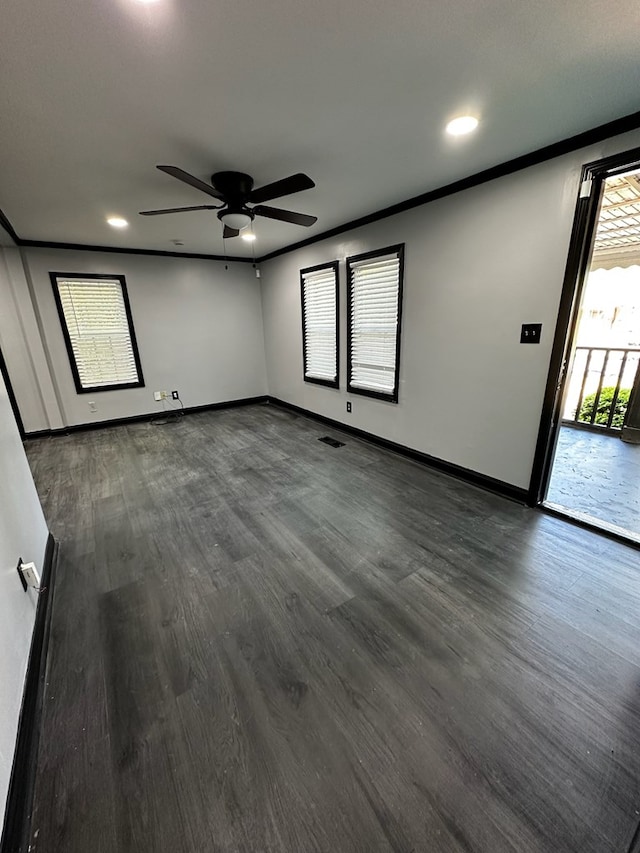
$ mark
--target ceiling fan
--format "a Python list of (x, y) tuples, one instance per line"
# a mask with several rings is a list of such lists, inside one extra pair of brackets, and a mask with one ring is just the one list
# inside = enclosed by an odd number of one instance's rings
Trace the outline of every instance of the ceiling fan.
[(253, 190), (253, 178), (247, 174), (231, 171), (218, 172), (212, 175), (210, 185), (177, 167), (166, 165), (157, 165), (158, 169), (223, 202), (223, 205), (203, 205), (147, 211), (140, 211), (141, 215), (149, 216), (198, 210), (218, 210), (217, 216), (224, 225), (223, 238), (239, 236), (240, 230), (250, 225), (256, 215), (302, 226), (309, 227), (317, 221), (317, 217), (267, 206), (261, 203), (315, 187), (314, 182), (305, 174), (299, 173)]

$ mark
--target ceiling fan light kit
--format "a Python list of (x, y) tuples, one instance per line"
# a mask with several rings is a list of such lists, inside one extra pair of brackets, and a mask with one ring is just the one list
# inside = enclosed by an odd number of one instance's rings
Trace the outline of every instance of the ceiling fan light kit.
[(251, 224), (253, 217), (249, 212), (236, 212), (228, 210), (229, 211), (222, 211), (217, 214), (219, 219), (228, 227), (239, 231)]
[(223, 205), (203, 205), (147, 211), (140, 211), (141, 215), (152, 216), (198, 210), (218, 210), (217, 216), (223, 224), (223, 238), (237, 237), (242, 230), (250, 226), (256, 215), (301, 226), (309, 227), (317, 221), (317, 217), (265, 205), (261, 203), (312, 188), (316, 185), (306, 174), (298, 173), (254, 190), (252, 177), (244, 173), (229, 171), (215, 173), (211, 177), (211, 185), (175, 166), (157, 165), (159, 170), (223, 202)]

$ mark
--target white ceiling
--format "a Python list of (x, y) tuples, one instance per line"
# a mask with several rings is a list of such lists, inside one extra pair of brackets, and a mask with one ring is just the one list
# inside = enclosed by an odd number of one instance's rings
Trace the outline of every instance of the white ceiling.
[[(317, 188), (273, 203), (319, 217), (312, 229), (258, 219), (257, 256), (640, 109), (637, 0), (450, 0), (437, 3), (416, 0), (162, 0), (146, 5), (139, 0), (3, 0), (0, 34), (0, 206), (22, 239), (173, 250), (172, 239), (184, 240), (183, 252), (222, 253), (221, 228), (214, 213), (198, 212), (149, 219), (136, 215), (142, 209), (208, 203), (208, 197), (155, 170), (155, 163), (174, 164), (206, 180), (213, 171), (233, 169), (253, 174), (257, 186), (301, 170), (313, 177)], [(470, 111), (483, 117), (477, 134), (457, 141), (444, 137), (443, 126), (449, 118)], [(122, 233), (104, 223), (109, 214), (125, 216), (132, 225)], [(228, 242), (229, 253), (251, 255), (251, 246), (237, 239)]]

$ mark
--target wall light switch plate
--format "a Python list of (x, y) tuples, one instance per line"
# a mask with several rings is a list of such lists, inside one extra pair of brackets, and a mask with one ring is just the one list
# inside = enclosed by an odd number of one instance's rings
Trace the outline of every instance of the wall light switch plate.
[(154, 394), (154, 399), (157, 403), (158, 402), (162, 400), (162, 392), (158, 391), (155, 391)]
[(88, 403), (89, 411), (94, 414), (97, 410), (96, 403), (92, 401)]
[(542, 323), (536, 323), (532, 324), (522, 324), (520, 343), (532, 344), (536, 344), (540, 343), (542, 327)]

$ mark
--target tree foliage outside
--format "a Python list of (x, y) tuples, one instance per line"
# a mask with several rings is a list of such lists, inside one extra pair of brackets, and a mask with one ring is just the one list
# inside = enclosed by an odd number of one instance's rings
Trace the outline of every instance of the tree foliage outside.
[[(609, 415), (615, 394), (615, 386), (602, 387), (598, 403), (594, 423), (607, 426)], [(623, 425), (624, 419), (628, 405), (631, 389), (620, 389), (616, 402), (611, 427), (621, 429)], [(597, 394), (593, 393), (584, 398), (578, 414), (577, 421), (590, 423)]]

